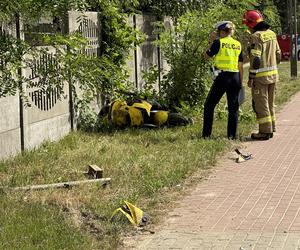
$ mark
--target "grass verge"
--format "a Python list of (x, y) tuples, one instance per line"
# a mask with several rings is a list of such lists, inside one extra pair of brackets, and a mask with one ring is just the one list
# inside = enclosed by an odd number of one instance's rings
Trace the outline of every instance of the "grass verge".
[[(22, 193), (0, 192), (0, 249), (7, 249), (110, 249), (117, 248), (121, 242), (121, 235), (129, 231), (131, 227), (126, 221), (110, 222), (110, 217), (114, 209), (120, 206), (122, 200), (128, 200), (150, 213), (155, 222), (158, 218), (158, 209), (166, 206), (172, 198), (170, 194), (177, 193), (182, 188), (184, 181), (198, 171), (198, 181), (207, 174), (216, 161), (218, 155), (227, 150), (231, 150), (235, 143), (226, 139), (226, 128), (227, 124), (221, 104), (219, 110), (216, 115), (221, 118), (215, 121), (212, 140), (204, 140), (200, 138), (201, 121), (190, 127), (156, 130), (136, 130), (132, 129), (105, 134), (89, 134), (80, 132), (72, 133), (57, 143), (46, 142), (36, 150), (30, 151), (9, 160), (0, 162), (0, 179), (1, 185), (10, 187), (37, 184), (41, 184), (84, 179), (83, 172), (89, 164), (95, 164), (104, 169), (104, 176), (112, 178), (112, 184), (105, 188), (97, 185), (84, 185), (70, 189), (38, 191)], [(300, 80), (289, 80), (289, 64), (283, 63), (280, 68), (282, 82), (278, 85), (277, 94), (277, 105), (281, 105), (300, 89)], [(239, 129), (241, 138), (248, 136), (255, 122), (250, 103), (250, 94), (242, 108)]]

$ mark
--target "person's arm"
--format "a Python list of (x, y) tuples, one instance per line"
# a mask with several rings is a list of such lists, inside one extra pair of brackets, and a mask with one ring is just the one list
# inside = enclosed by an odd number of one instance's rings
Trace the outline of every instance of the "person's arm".
[(259, 43), (258, 38), (252, 35), (251, 43), (250, 56), (250, 62), (249, 75), (248, 86), (251, 88), (253, 84), (253, 81), (256, 75), (256, 73), (260, 66), (261, 62), (262, 46), (260, 42)]
[(241, 86), (243, 85), (243, 70), (244, 72), (243, 63), (244, 59), (243, 56), (243, 52), (241, 51), (239, 56), (238, 63), (238, 67), (240, 76)]
[(241, 86), (243, 85), (243, 62), (239, 62), (238, 64), (239, 72), (240, 76)]
[(215, 55), (219, 52), (220, 46), (220, 41), (219, 39), (215, 39), (217, 38), (217, 34), (216, 32), (212, 32), (210, 36), (208, 49), (207, 50), (204, 54), (204, 58), (207, 59), (214, 57), (214, 55)]
[(281, 50), (279, 46), (277, 39), (276, 42), (276, 61), (278, 65), (281, 61)]
[[(210, 59), (211, 57), (207, 54), (207, 50), (203, 55), (206, 60)], [(210, 46), (211, 48), (211, 43)]]

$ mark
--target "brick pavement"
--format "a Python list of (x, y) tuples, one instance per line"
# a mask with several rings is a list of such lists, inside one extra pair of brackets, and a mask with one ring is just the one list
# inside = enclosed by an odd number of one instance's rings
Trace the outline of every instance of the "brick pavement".
[(300, 121), (300, 94), (299, 92), (280, 113), (278, 117), (277, 131), (273, 139), (268, 141), (250, 142), (245, 142), (243, 152), (250, 152), (255, 156), (252, 160), (239, 164), (227, 158), (219, 164), (214, 173), (206, 180), (200, 183), (190, 194), (179, 201), (175, 209), (171, 212), (157, 233), (139, 239), (139, 244), (133, 248), (142, 249), (267, 249), (300, 249)]

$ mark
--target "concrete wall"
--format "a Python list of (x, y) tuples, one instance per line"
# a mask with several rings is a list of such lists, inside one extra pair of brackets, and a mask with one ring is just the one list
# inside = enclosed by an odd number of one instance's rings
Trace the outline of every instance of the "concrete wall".
[[(163, 72), (168, 72), (170, 70), (170, 66), (167, 63), (166, 59), (164, 57), (163, 53), (161, 51), (161, 70), (160, 72), (162, 77)], [(165, 17), (164, 20), (164, 26), (166, 30), (170, 30), (170, 31), (174, 29), (174, 25), (173, 20), (169, 17)]]
[[(154, 24), (157, 20), (155, 16), (147, 15), (140, 15), (136, 16), (136, 27), (141, 30), (141, 32), (145, 34), (146, 38), (143, 44), (140, 45), (137, 49), (137, 64), (138, 86), (139, 91), (143, 88), (144, 82), (143, 77), (142, 79), (143, 74), (143, 70), (147, 72), (151, 66), (157, 66), (159, 58), (157, 46), (153, 43), (157, 39), (157, 35), (153, 34), (154, 28)], [(158, 88), (158, 82), (156, 88), (157, 90)]]
[[(20, 121), (19, 96), (18, 94), (15, 96), (11, 96), (3, 98), (0, 98), (0, 159), (9, 157), (10, 156), (15, 155), (21, 151), (21, 142)], [(6, 34), (16, 37), (16, 26), (13, 24), (9, 24), (1, 23), (2, 31)]]
[[(129, 56), (126, 62), (126, 65), (129, 72), (129, 80), (135, 84), (135, 85), (137, 84), (136, 73), (137, 73), (136, 70), (136, 50), (131, 50), (129, 54)], [(134, 16), (129, 16), (129, 18), (127, 20), (129, 25), (133, 27), (137, 26), (136, 25), (136, 17)]]
[[(85, 13), (74, 11), (68, 11), (68, 32), (71, 33), (78, 31), (88, 40), (88, 47), (85, 52), (89, 55), (94, 56), (100, 56), (101, 30), (101, 24), (99, 20), (99, 13), (95, 12), (83, 12)], [(94, 110), (98, 113), (103, 105), (104, 99), (99, 93), (95, 98), (91, 105)], [(77, 93), (80, 97), (80, 91), (77, 87)]]
[[(137, 90), (142, 90), (145, 83), (143, 76), (143, 72), (147, 72), (151, 67), (155, 67), (159, 70), (161, 78), (164, 72), (169, 71), (169, 66), (164, 58), (164, 57), (158, 46), (154, 43), (157, 41), (158, 37), (154, 30), (154, 23), (158, 21), (157, 17), (146, 14), (142, 15), (138, 15), (129, 18), (129, 23), (134, 26), (146, 35), (146, 39), (140, 46), (136, 47), (136, 50), (130, 53), (130, 57), (127, 62), (127, 65), (130, 71), (130, 75), (129, 79), (136, 84)], [(167, 17), (164, 20), (164, 25), (166, 29), (173, 29), (173, 22), (171, 18)], [(158, 92), (159, 89), (159, 84), (160, 78), (157, 83), (154, 87)]]
[[(24, 143), (25, 149), (31, 149), (39, 145), (46, 140), (54, 141), (64, 136), (70, 132), (70, 118), (68, 96), (66, 96), (61, 100), (57, 100), (56, 104), (49, 110), (42, 110), (36, 106), (34, 102), (30, 99), (31, 107), (24, 107)], [(19, 95), (12, 97), (0, 98), (0, 112), (1, 116), (0, 121), (0, 159), (6, 158), (21, 152), (21, 141), (20, 120)], [(29, 89), (27, 93), (29, 93)]]
[(14, 155), (21, 152), (21, 144), (20, 125), (19, 104), (19, 100), (18, 96), (13, 96), (15, 97), (10, 97), (0, 98), (0, 159), (5, 158), (9, 156)]
[[(29, 88), (25, 85), (22, 86), (25, 94), (26, 105), (23, 105), (21, 110), (19, 99), (19, 94), (11, 97), (0, 98), (0, 159), (4, 159), (21, 152), (22, 145), (21, 141), (24, 140), (24, 149), (31, 149), (38, 146), (46, 140), (55, 141), (70, 133), (71, 128), (69, 106), (68, 85), (66, 84), (64, 88), (64, 94), (60, 95), (55, 90), (50, 93), (44, 93), (40, 89), (34, 88)], [(35, 76), (34, 68), (46, 63), (45, 58), (40, 58), (33, 62), (34, 67), (30, 68), (22, 69), (22, 76), (32, 80), (33, 81), (38, 82), (39, 78)], [(21, 130), (21, 120), (23, 120), (23, 124), (24, 132), (22, 137)], [(48, 47), (50, 53), (55, 53), (55, 48)], [(21, 34), (21, 38), (25, 39), (24, 34)], [(11, 29), (12, 35), (15, 29)]]
[[(60, 97), (55, 91), (47, 94), (38, 89), (27, 89), (24, 85), (25, 92), (28, 99), (29, 106), (24, 107), (24, 113), (23, 117), (24, 123), (24, 145), (25, 149), (31, 149), (38, 146), (46, 140), (54, 141), (61, 138), (71, 131), (69, 86), (66, 82), (64, 89), (65, 93)], [(143, 87), (142, 71), (146, 71), (152, 66), (158, 67), (158, 61), (160, 57), (161, 70), (167, 70), (168, 66), (162, 56), (158, 54), (159, 50), (153, 43), (157, 38), (153, 33), (153, 23), (157, 21), (154, 16), (146, 15), (137, 15), (128, 19), (130, 24), (139, 28), (142, 32), (146, 34), (146, 40), (141, 46), (132, 51), (130, 57), (127, 62), (127, 66), (131, 69), (129, 79), (134, 82), (140, 91)], [(12, 97), (0, 98), (0, 160), (21, 152), (20, 110), (19, 99), (19, 95)], [(68, 29), (70, 33), (80, 29), (86, 38), (88, 38), (90, 47), (87, 53), (93, 55), (99, 54), (100, 42), (101, 41), (100, 32), (101, 27), (99, 22), (98, 13), (92, 12), (88, 12), (83, 14), (78, 12), (69, 12), (69, 20)], [(23, 70), (22, 74), (30, 79), (34, 78), (32, 69), (28, 69)], [(92, 105), (98, 112), (101, 105), (101, 98), (98, 97)], [(42, 23), (51, 22), (52, 19), (44, 19)], [(166, 20), (165, 25), (171, 25), (171, 20)], [(10, 32), (14, 33), (16, 28), (11, 28)], [(47, 48), (54, 53), (54, 48)], [(38, 81), (38, 77), (34, 80)], [(159, 89), (157, 84), (156, 89)]]

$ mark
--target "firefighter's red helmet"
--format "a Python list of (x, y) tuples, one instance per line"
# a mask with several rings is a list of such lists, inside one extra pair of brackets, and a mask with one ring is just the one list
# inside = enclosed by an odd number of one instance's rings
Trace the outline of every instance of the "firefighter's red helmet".
[(245, 12), (243, 18), (243, 24), (244, 24), (250, 28), (254, 28), (258, 23), (263, 21), (263, 17), (261, 13), (259, 11), (255, 10), (249, 10)]

